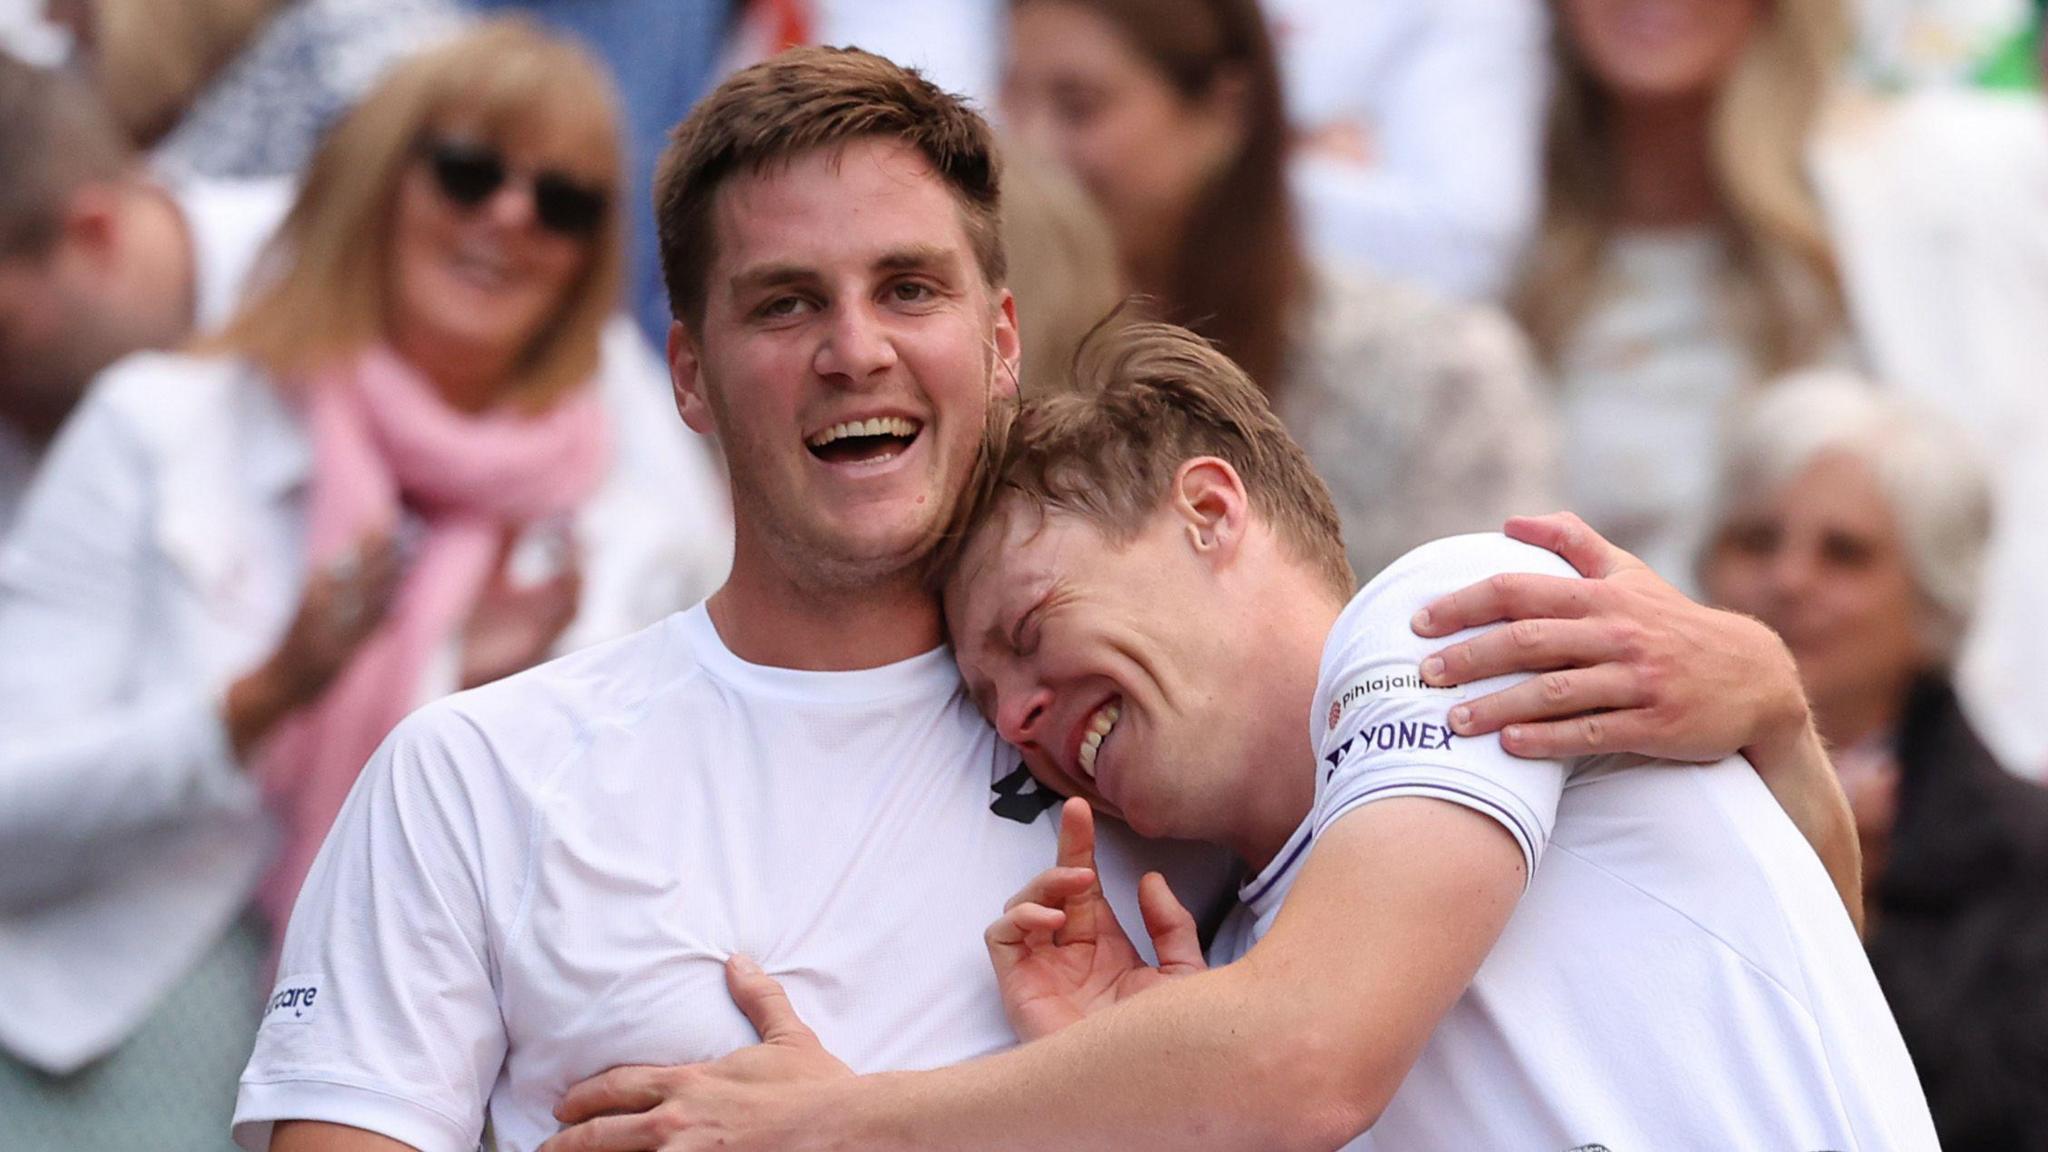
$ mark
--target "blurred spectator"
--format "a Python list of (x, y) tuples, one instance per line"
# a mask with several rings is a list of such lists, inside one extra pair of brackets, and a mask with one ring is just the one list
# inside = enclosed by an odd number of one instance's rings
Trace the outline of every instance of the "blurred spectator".
[(222, 319), (289, 199), (282, 185), (195, 181), (173, 186), (149, 176), (92, 92), (65, 75), (0, 56), (0, 245), (0, 535), (4, 533), (43, 453), (95, 373), (120, 356), (139, 348), (166, 347), (183, 339), (197, 319)]
[(1546, 505), (1550, 447), (1547, 420), (1523, 344), (1503, 316), (1439, 300), (1411, 287), (1351, 277), (1309, 260), (1296, 227), (1285, 179), (1287, 136), (1273, 50), (1256, 0), (1016, 0), (1005, 89), (1009, 123), (1021, 136), (1066, 161), (1108, 217), (1127, 278), (1167, 313), (1217, 342), (1261, 384), (1334, 493), (1354, 568), (1363, 580), (1413, 546), (1448, 533), (1497, 528), (1505, 515)]
[(226, 64), (237, 56), (280, 7), (285, 0), (88, 0), (82, 42), (90, 54), (92, 69), (109, 110), (137, 147), (147, 148), (161, 140)]
[(1110, 227), (1069, 173), (1052, 161), (1011, 143), (1004, 147), (1001, 221), (1008, 258), (1008, 284), (1015, 299), (1021, 345), (1019, 390), (1027, 397), (1070, 387), (1075, 355), (1084, 336), (1124, 301), (1126, 291)]
[(671, 317), (657, 259), (652, 204), (652, 173), (670, 131), (711, 84), (734, 4), (723, 0), (541, 0), (471, 0), (482, 11), (519, 9), (583, 40), (607, 62), (621, 91), (627, 131), (630, 188), (623, 202), (629, 213), (627, 307), (654, 346), (664, 346)]
[(1929, 410), (1877, 391), (1855, 376), (1828, 371), (1786, 382), (1761, 399), (1734, 424), (1724, 462), (1716, 533), (1702, 565), (1704, 583), (1715, 602), (1756, 615), (1779, 631), (1797, 659), (1820, 731), (1832, 746), (1863, 840), (1870, 956), (1922, 1078), (1944, 1147), (1978, 1152), (2048, 1149), (2048, 881), (2048, 792), (2006, 773), (1977, 737), (1948, 680), (1955, 647), (1969, 624), (1991, 520), (1991, 493), (1982, 466), (1960, 433)]
[[(251, 178), (295, 175), (304, 168), (321, 134), (366, 92), (392, 62), (452, 36), (463, 23), (455, 0), (273, 0), (274, 13), (249, 35), (245, 47), (219, 67), (183, 110), (174, 109), (163, 135), (151, 143), (154, 163), (168, 175)], [(105, 14), (131, 7), (134, 35), (123, 42), (96, 45), (96, 72), (115, 90), (136, 72), (135, 56), (153, 53), (172, 13), (157, 0), (93, 0)], [(250, 0), (182, 0), (178, 15), (202, 12), (210, 5), (248, 5)], [(103, 14), (97, 24), (104, 34), (116, 26)]]
[(1325, 257), (1464, 298), (1497, 298), (1506, 291), (1513, 263), (1533, 230), (1540, 201), (1540, 138), (1548, 65), (1545, 50), (1548, 15), (1539, 0), (1263, 0), (1274, 31), (1296, 139), (1292, 176), (1312, 248)]
[(1846, 28), (1840, 0), (1657, 0), (1560, 0), (1557, 44), (1559, 78), (1547, 138), (1543, 225), (1516, 295), (1516, 307), (1556, 378), (1562, 409), (1565, 501), (1601, 532), (1688, 588), (1711, 492), (1718, 428), (1730, 401), (1763, 379), (1834, 353), (1844, 338), (1837, 275), (1820, 208), (1805, 175), (1806, 150), (1845, 46)]
[(251, 898), (280, 926), (298, 881), (361, 764), (392, 721), (424, 699), (517, 670), (557, 649), (628, 630), (702, 595), (721, 573), (728, 537), (714, 478), (631, 475), (641, 437), (678, 424), (649, 390), (595, 384), (619, 261), (617, 136), (609, 90), (594, 60), (521, 24), (500, 22), (401, 66), (324, 142), (278, 242), (282, 258), (207, 352), (134, 356), (106, 373), (62, 432), (0, 557), (0, 988), (0, 1113), (22, 1148), (220, 1148), (260, 1002), (265, 948)]
[(1816, 150), (1814, 169), (1842, 265), (1845, 289), (1863, 348), (1881, 377), (1943, 412), (1975, 435), (1990, 457), (2002, 515), (1992, 543), (1982, 607), (1956, 676), (1987, 740), (2008, 763), (2032, 776), (2048, 772), (2048, 667), (2038, 656), (2048, 645), (2048, 604), (2039, 593), (2042, 572), (2048, 571), (2048, 105), (2039, 94), (1936, 87), (1884, 99), (1858, 101), (1834, 116)]

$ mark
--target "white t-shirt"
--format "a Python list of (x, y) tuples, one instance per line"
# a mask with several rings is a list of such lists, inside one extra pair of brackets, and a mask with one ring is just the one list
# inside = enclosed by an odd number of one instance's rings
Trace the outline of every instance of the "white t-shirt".
[[(859, 673), (802, 672), (747, 664), (728, 651), (702, 605), (634, 635), (427, 707), (400, 726), (366, 769), (315, 864), (292, 919), (274, 992), (239, 1097), (234, 1132), (245, 1148), (263, 1148), (273, 1119), (319, 1119), (365, 1128), (432, 1152), (474, 1150), (487, 1115), (500, 1152), (528, 1151), (558, 1129), (549, 1112), (573, 1083), (613, 1066), (711, 1060), (757, 1039), (728, 997), (721, 962), (739, 950), (777, 976), (826, 1047), (859, 1071), (935, 1067), (1013, 1045), (980, 935), (1011, 893), (1054, 861), (1056, 814), (969, 702), (947, 649)], [(1144, 853), (1198, 909), (1225, 889), (1223, 864), (1210, 849), (1152, 847)], [(1108, 891), (1130, 893), (1141, 870), (1127, 832), (1106, 829), (1101, 862)]]
[(1824, 869), (1752, 769), (1739, 758), (1690, 767), (1620, 755), (1548, 762), (1510, 757), (1494, 737), (1460, 738), (1446, 727), (1450, 700), (1506, 687), (1507, 677), (1448, 692), (1421, 686), (1416, 667), (1440, 643), (1413, 635), (1409, 617), (1434, 596), (1505, 570), (1571, 575), (1559, 557), (1493, 534), (1452, 537), (1410, 552), (1356, 595), (1327, 641), (1311, 724), (1321, 761), (1314, 810), (1270, 868), (1243, 887), (1244, 908), (1217, 942), (1218, 960), (1235, 959), (1269, 928), (1315, 837), (1359, 807), (1390, 796), (1427, 796), (1463, 805), (1501, 822), (1521, 847), (1532, 879), (1504, 932), (1364, 1142), (1407, 1152), (1484, 1149), (1754, 1150), (1931, 1150), (1938, 1146), (1914, 1070), (1854, 932)]

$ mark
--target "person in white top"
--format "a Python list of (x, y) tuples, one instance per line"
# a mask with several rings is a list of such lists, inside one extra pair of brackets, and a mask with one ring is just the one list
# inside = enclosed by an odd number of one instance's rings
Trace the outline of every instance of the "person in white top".
[[(609, 98), (600, 71), (566, 44), (498, 26), (401, 71), (338, 133), (284, 228), (283, 254), (212, 348), (130, 357), (109, 370), (63, 427), (0, 557), (0, 985), (0, 1102), (28, 1146), (185, 1146), (193, 1127), (221, 1143), (266, 976), (264, 927), (247, 914), (259, 883), (278, 922), (346, 787), (390, 724), (419, 702), (647, 624), (701, 598), (721, 577), (730, 538), (722, 484), (703, 449), (684, 456), (675, 426), (611, 317), (618, 232), (608, 221)], [(502, 387), (527, 411), (458, 412), (418, 366), (453, 361), (483, 408)], [(534, 135), (498, 153), (496, 186), (482, 186), (493, 141), (477, 123), (487, 112)], [(502, 80), (498, 105), (479, 109), (464, 88), (485, 72)], [(329, 409), (328, 390), (376, 389), (360, 412)], [(197, 1118), (170, 1120), (151, 1101), (168, 1093)], [(349, 214), (390, 199), (405, 212)], [(342, 184), (336, 166), (382, 178)], [(367, 269), (335, 268), (336, 257), (368, 259)], [(403, 548), (374, 543), (380, 532), (404, 535)], [(214, 197), (192, 220), (236, 203)]]
[[(1843, 896), (1766, 786), (1729, 748), (1803, 762), (1809, 780), (1826, 782), (1825, 754), (1800, 708), (1741, 738), (1695, 730), (1665, 750), (1697, 764), (1618, 754), (1519, 759), (1459, 716), (1471, 692), (1544, 686), (1525, 675), (1441, 688), (1414, 617), (1443, 615), (1468, 655), (1518, 644), (1513, 632), (1464, 630), (1473, 597), (1531, 581), (1579, 616), (1619, 585), (1680, 605), (1669, 586), (1571, 521), (1523, 522), (1588, 565), (1625, 571), (1603, 592), (1551, 552), (1495, 534), (1454, 537), (1415, 549), (1354, 597), (1330, 498), (1249, 379), (1186, 331), (1153, 324), (1106, 334), (1086, 351), (1075, 393), (1028, 402), (1001, 443), (946, 588), (947, 619), (969, 689), (1045, 781), (1070, 794), (1059, 863), (1023, 889), (986, 938), (1022, 1048), (948, 1070), (847, 1078), (764, 978), (735, 983), (768, 1043), (669, 1084), (662, 1119), (684, 1122), (666, 1141), (636, 1140), (630, 1118), (602, 1117), (544, 1147), (549, 1152), (607, 1149), (1327, 1149), (1369, 1132), (1359, 1149), (1638, 1148), (1934, 1149), (1914, 1071), (1860, 948)], [(1162, 964), (1142, 961), (1101, 899), (1115, 884), (1092, 867), (1090, 801), (1140, 831), (1230, 844), (1257, 870), (1207, 972), (1187, 918), (1152, 881), (1146, 918)], [(620, 1107), (629, 1076), (579, 1086), (566, 1108), (580, 1114)]]
[(1837, 76), (1849, 31), (1845, 0), (1780, 3), (1688, 1), (1661, 6), (1627, 0), (1560, 0), (1554, 58), (1558, 80), (1546, 134), (1543, 215), (1512, 298), (1517, 317), (1533, 339), (1557, 388), (1564, 503), (1683, 590), (1693, 586), (1693, 562), (1705, 533), (1720, 431), (1732, 403), (1779, 373), (1840, 354), (1846, 341), (1838, 272), (1819, 202), (1807, 174), (1807, 148)]
[(1417, 284), (1459, 299), (1492, 299), (1503, 295), (1540, 209), (1542, 121), (1548, 87), (1548, 12), (1540, 0), (1383, 0), (1365, 5), (1343, 0), (1261, 0), (1273, 29), (1297, 143), (1289, 171), (1310, 240), (1322, 260)]
[[(991, 399), (1011, 391), (1017, 345), (999, 232), (993, 145), (980, 118), (913, 75), (865, 52), (798, 48), (727, 80), (677, 133), (661, 177), (664, 263), (677, 317), (669, 349), (683, 418), (721, 437), (738, 500), (733, 574), (703, 608), (597, 650), (432, 705), (401, 726), (364, 773), (301, 896), (237, 1111), (236, 1136), (248, 1148), (471, 1150), (486, 1129), (500, 1152), (527, 1152), (558, 1133), (569, 1086), (623, 1064), (665, 1065), (722, 1054), (752, 1038), (721, 983), (743, 978), (727, 957), (752, 950), (846, 1056), (865, 1070), (929, 1067), (1012, 1043), (975, 930), (1056, 846), (1049, 797), (974, 710), (951, 663), (925, 574), (983, 446)], [(1191, 907), (1221, 893), (1221, 853), (1127, 848), (1122, 830), (1105, 830), (1105, 866), (1126, 898), (1144, 860), (1185, 878)]]

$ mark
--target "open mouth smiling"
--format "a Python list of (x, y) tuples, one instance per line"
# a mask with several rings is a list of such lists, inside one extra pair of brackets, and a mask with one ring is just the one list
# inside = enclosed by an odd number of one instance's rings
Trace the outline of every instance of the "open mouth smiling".
[(806, 446), (814, 457), (828, 464), (882, 464), (894, 459), (908, 449), (922, 433), (923, 423), (901, 416), (883, 416), (837, 423), (806, 438)]

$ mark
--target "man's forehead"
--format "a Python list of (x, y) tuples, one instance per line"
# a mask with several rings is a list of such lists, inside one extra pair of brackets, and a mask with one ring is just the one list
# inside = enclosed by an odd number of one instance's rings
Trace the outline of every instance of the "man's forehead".
[(733, 174), (722, 183), (713, 201), (714, 231), (722, 274), (729, 275), (751, 264), (808, 256), (841, 258), (869, 250), (874, 257), (893, 249), (919, 248), (945, 252), (957, 259), (971, 258), (971, 245), (954, 193), (920, 152), (909, 145), (884, 138), (866, 138), (815, 149)]

